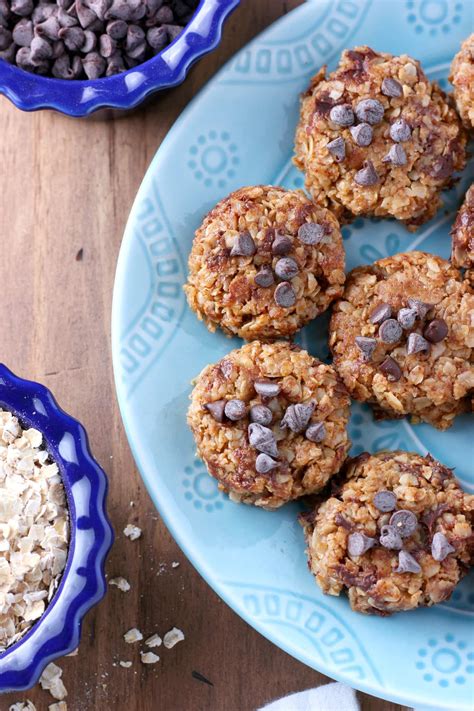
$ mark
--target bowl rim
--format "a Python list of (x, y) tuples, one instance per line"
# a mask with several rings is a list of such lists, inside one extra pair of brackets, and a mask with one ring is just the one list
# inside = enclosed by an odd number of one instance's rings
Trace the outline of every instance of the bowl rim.
[[(113, 530), (107, 515), (105, 505), (108, 489), (106, 474), (91, 454), (87, 434), (83, 426), (59, 406), (49, 389), (39, 383), (23, 379), (13, 374), (5, 365), (0, 363), (0, 406), (16, 415), (22, 424), (42, 431), (46, 448), (59, 467), (66, 492), (70, 522), (70, 539), (66, 564), (59, 586), (44, 613), (24, 636), (0, 655), (0, 693), (25, 690), (36, 684), (44, 669), (50, 662), (73, 651), (79, 643), (83, 618), (88, 611), (104, 597), (107, 586), (105, 575), (105, 561), (113, 542)], [(86, 491), (87, 506), (84, 498)]]
[(25, 111), (51, 109), (73, 117), (83, 117), (103, 108), (125, 110), (134, 108), (153, 92), (178, 85), (184, 80), (191, 65), (202, 56), (215, 48), (221, 40), (223, 23), (241, 0), (201, 0), (192, 18), (175, 40), (152, 58), (122, 73), (93, 80), (66, 80), (32, 74), (0, 58), (0, 92), (18, 108)]

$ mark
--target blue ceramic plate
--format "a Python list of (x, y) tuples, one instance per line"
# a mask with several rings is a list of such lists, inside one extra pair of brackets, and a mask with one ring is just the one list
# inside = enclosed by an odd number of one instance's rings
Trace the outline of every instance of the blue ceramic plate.
[[(463, 37), (472, 31), (472, 0), (323, 1), (307, 3), (278, 22), (240, 52), (206, 87), (181, 116), (160, 148), (142, 184), (129, 219), (118, 264), (113, 307), (113, 355), (118, 396), (131, 447), (150, 494), (177, 541), (206, 580), (235, 611), (282, 649), (326, 674), (372, 694), (410, 705), (471, 710), (474, 678), (474, 597), (473, 578), (464, 581), (445, 605), (382, 619), (352, 613), (346, 599), (323, 596), (307, 570), (302, 530), (296, 522), (297, 504), (272, 513), (230, 503), (219, 491), (198, 459), (185, 419), (191, 380), (205, 364), (216, 361), (240, 342), (210, 333), (188, 308), (182, 290), (193, 233), (206, 211), (230, 190), (253, 183), (276, 183), (292, 188), (303, 186), (302, 176), (291, 166), (293, 136), (298, 114), (298, 96), (316, 69), (326, 63), (333, 69), (343, 48), (365, 43), (391, 53), (412, 53), (421, 60), (430, 77), (447, 88), (449, 64)], [(459, 418), (449, 432), (440, 433), (425, 425), (413, 427), (406, 421), (375, 423), (369, 409), (354, 403), (351, 424), (352, 454), (392, 447), (431, 453), (456, 471), (465, 489), (474, 490), (468, 416)], [(418, 248), (448, 257), (450, 244), (448, 233), (462, 194), (472, 177), (472, 168), (452, 192), (445, 193), (445, 209), (413, 235), (393, 221), (358, 220), (343, 229), (349, 268), (402, 251)], [(327, 359), (326, 319), (305, 329), (299, 339), (313, 354)]]

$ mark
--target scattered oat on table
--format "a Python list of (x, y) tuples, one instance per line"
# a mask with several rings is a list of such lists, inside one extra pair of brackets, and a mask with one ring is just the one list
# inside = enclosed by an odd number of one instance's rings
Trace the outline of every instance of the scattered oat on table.
[(176, 568), (180, 566), (180, 563), (177, 561), (173, 561), (171, 565), (173, 567), (171, 568)]
[(164, 635), (163, 642), (164, 646), (168, 649), (172, 648), (178, 643), (184, 640), (185, 636), (181, 629), (174, 627)]
[(57, 464), (52, 462), (43, 446), (43, 436), (37, 429), (23, 429), (18, 420), (12, 413), (0, 409), (0, 653), (20, 639), (42, 615), (58, 586), (66, 563), (69, 535), (68, 514), (64, 490)]
[(160, 636), (156, 633), (145, 640), (146, 647), (147, 646), (151, 648), (158, 647), (162, 644), (162, 640)]
[(143, 636), (141, 632), (136, 628), (132, 628), (123, 635), (124, 639), (127, 644), (132, 644), (137, 642), (143, 640)]
[(119, 665), (123, 668), (130, 668), (132, 665), (132, 661), (119, 661)]
[(152, 652), (140, 652), (141, 658), (141, 662), (144, 664), (156, 664), (160, 659), (160, 657)]
[(133, 541), (141, 537), (142, 531), (139, 527), (132, 524), (128, 524), (125, 528), (123, 532), (126, 537)]
[(79, 651), (79, 647), (78, 646), (77, 648), (65, 656), (69, 657), (73, 657), (77, 656)]
[(61, 701), (58, 703), (54, 703), (50, 705), (49, 704), (48, 711), (67, 711), (68, 707), (67, 708), (67, 704), (65, 701)]
[(121, 577), (117, 577), (109, 580), (109, 585), (115, 586), (120, 590), (123, 592), (127, 592), (131, 589), (131, 585), (130, 584), (125, 578)]
[(24, 702), (18, 702), (13, 704), (9, 707), (9, 711), (37, 711), (36, 707), (31, 701), (27, 700)]
[(43, 689), (49, 691), (51, 695), (54, 698), (60, 701), (66, 698), (67, 694), (67, 691), (61, 678), (63, 671), (59, 666), (51, 662), (44, 670), (40, 678), (40, 683)]

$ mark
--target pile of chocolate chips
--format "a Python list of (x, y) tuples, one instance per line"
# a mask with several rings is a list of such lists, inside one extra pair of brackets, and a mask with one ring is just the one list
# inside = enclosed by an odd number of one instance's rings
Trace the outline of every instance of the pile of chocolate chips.
[(120, 73), (149, 59), (162, 50), (177, 37), (191, 18), (200, 0), (95, 0), (0, 0), (0, 58), (30, 72), (62, 79), (95, 79)]
[[(401, 573), (421, 573), (421, 567), (413, 555), (403, 548), (405, 540), (415, 533), (418, 528), (418, 519), (414, 513), (405, 509), (396, 510), (397, 502), (396, 496), (392, 491), (383, 490), (376, 493), (373, 499), (374, 506), (383, 514), (391, 513), (388, 523), (382, 525), (379, 540), (360, 532), (351, 533), (348, 537), (348, 553), (352, 556), (361, 556), (379, 543), (385, 549), (398, 551), (398, 566), (394, 572)], [(442, 532), (436, 532), (432, 538), (431, 545), (431, 555), (437, 561), (441, 562), (451, 553), (455, 550), (446, 537)]]
[[(276, 231), (271, 248), (272, 255), (281, 257), (276, 263), (274, 268), (269, 264), (262, 265), (254, 278), (255, 285), (262, 288), (268, 288), (274, 285), (276, 280), (280, 281), (274, 290), (274, 300), (277, 305), (283, 308), (290, 308), (296, 303), (296, 294), (290, 280), (299, 273), (299, 266), (295, 259), (286, 255), (293, 250), (293, 242), (291, 237)], [(251, 257), (257, 253), (257, 246), (249, 231), (238, 233), (230, 252), (230, 257)], [(326, 228), (322, 225), (312, 222), (306, 222), (298, 229), (298, 240), (308, 246), (314, 246), (321, 242), (326, 233)]]
[[(349, 103), (334, 105), (330, 111), (329, 118), (331, 123), (342, 128), (349, 128), (353, 142), (360, 147), (367, 147), (371, 144), (373, 137), (373, 126), (379, 124), (384, 116), (384, 108), (382, 103), (376, 99), (363, 99), (356, 104), (354, 108)], [(410, 140), (412, 130), (408, 123), (402, 118), (398, 118), (390, 127), (389, 133), (393, 143), (387, 154), (382, 158), (382, 162), (391, 164), (396, 167), (404, 166), (407, 161), (406, 154), (401, 143)], [(357, 171), (354, 178), (356, 183), (363, 187), (370, 187), (379, 182), (379, 177), (372, 162), (367, 159), (361, 169)], [(383, 80), (381, 86), (381, 93), (390, 98), (399, 98), (403, 96), (403, 86), (395, 79), (388, 77)], [(346, 156), (346, 142), (341, 136), (329, 142), (326, 147), (338, 163), (344, 161)]]
[[(254, 384), (255, 390), (265, 404), (258, 404), (251, 407), (249, 413), (246, 403), (239, 399), (221, 400), (208, 403), (204, 406), (217, 422), (222, 423), (227, 419), (233, 421), (237, 421), (249, 416), (248, 437), (250, 446), (259, 452), (256, 459), (256, 471), (261, 474), (265, 474), (279, 466), (277, 459), (278, 451), (275, 435), (268, 425), (272, 423), (274, 414), (268, 404), (270, 400), (278, 396), (281, 390), (279, 383), (267, 380), (256, 380)], [(313, 412), (315, 408), (315, 404), (311, 402), (307, 404), (298, 403), (288, 406), (280, 423), (281, 428), (287, 428), (296, 433), (304, 433), (306, 439), (315, 443), (319, 443), (323, 441), (326, 435), (325, 423), (319, 422), (309, 424)]]
[[(409, 333), (407, 340), (407, 354), (412, 355), (418, 353), (429, 353), (432, 344), (438, 343), (445, 339), (448, 334), (448, 327), (444, 319), (434, 319), (422, 324), (433, 305), (409, 297), (407, 307), (402, 308), (393, 315), (391, 305), (387, 303), (380, 303), (372, 312), (370, 318), (371, 323), (378, 326), (378, 337), (382, 343), (395, 345), (401, 341), (405, 331), (411, 330), (419, 323), (422, 327), (422, 334), (415, 332)], [(391, 383), (400, 380), (402, 373), (401, 368), (394, 358), (388, 355), (378, 367)], [(359, 336), (354, 339), (356, 344), (363, 355), (365, 361), (370, 361), (377, 345), (377, 338)]]

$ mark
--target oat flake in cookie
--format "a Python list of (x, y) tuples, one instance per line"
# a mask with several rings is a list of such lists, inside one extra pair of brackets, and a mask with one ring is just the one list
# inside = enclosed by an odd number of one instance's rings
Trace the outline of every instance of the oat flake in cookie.
[(454, 85), (454, 96), (457, 109), (467, 129), (472, 130), (474, 127), (474, 32), (462, 43), (460, 51), (455, 56), (451, 66), (450, 82)]
[[(314, 76), (308, 89), (302, 98), (300, 119), (295, 138), (295, 165), (305, 172), (306, 186), (316, 202), (333, 210), (338, 218), (346, 220), (356, 215), (373, 215), (381, 217), (394, 217), (413, 229), (432, 217), (440, 206), (440, 191), (451, 184), (453, 173), (464, 168), (466, 136), (457, 115), (438, 86), (428, 80), (417, 61), (405, 55), (399, 56), (376, 52), (366, 46), (343, 52), (338, 69), (327, 77), (325, 66)], [(333, 149), (334, 144), (338, 147), (337, 156)]]
[(57, 465), (51, 461), (43, 445), (42, 433), (34, 429), (23, 429), (17, 418), (10, 413), (0, 409), (0, 654), (22, 637), (42, 615), (58, 587), (66, 562), (69, 537), (69, 527), (65, 493)]
[[(338, 491), (312, 512), (301, 517), (305, 530), (310, 568), (323, 592), (335, 596), (346, 590), (352, 608), (358, 612), (385, 614), (433, 605), (448, 599), (457, 583), (466, 575), (473, 556), (474, 496), (464, 493), (450, 470), (429, 456), (423, 457), (415, 453), (396, 451), (371, 454), (365, 453), (347, 462), (343, 472), (343, 481)], [(382, 495), (393, 498), (395, 509), (386, 512), (381, 504)]]
[(185, 290), (189, 305), (213, 332), (219, 325), (227, 335), (238, 335), (247, 340), (289, 337), (325, 310), (343, 292), (345, 256), (338, 221), (328, 210), (316, 206), (300, 191), (289, 191), (279, 187), (257, 186), (241, 188), (224, 199), (208, 214), (196, 233), (189, 259), (189, 275)]
[[(297, 346), (282, 342), (268, 344), (255, 341), (229, 353), (218, 363), (206, 366), (196, 380), (188, 413), (188, 422), (196, 442), (198, 455), (203, 459), (210, 474), (219, 481), (219, 488), (228, 494), (233, 501), (274, 509), (293, 499), (320, 491), (334, 474), (339, 471), (350, 446), (347, 430), (350, 400), (333, 367), (322, 363)], [(236, 399), (244, 401), (247, 413), (238, 421), (216, 418), (208, 403)], [(257, 406), (269, 409), (272, 418), (262, 425), (251, 417)], [(265, 382), (279, 387), (261, 387)]]
[[(397, 418), (410, 415), (414, 422), (426, 422), (442, 430), (451, 426), (456, 415), (470, 409), (470, 396), (474, 391), (474, 293), (467, 280), (463, 280), (459, 271), (448, 262), (435, 255), (415, 251), (386, 258), (369, 265), (356, 268), (348, 276), (343, 298), (335, 303), (330, 326), (330, 345), (334, 358), (334, 365), (353, 398), (371, 404), (378, 418)], [(393, 322), (398, 322), (400, 328), (396, 329)]]
[(452, 240), (451, 261), (455, 266), (470, 269), (474, 269), (474, 184), (472, 184), (466, 194), (462, 205), (456, 217), (451, 233)]

